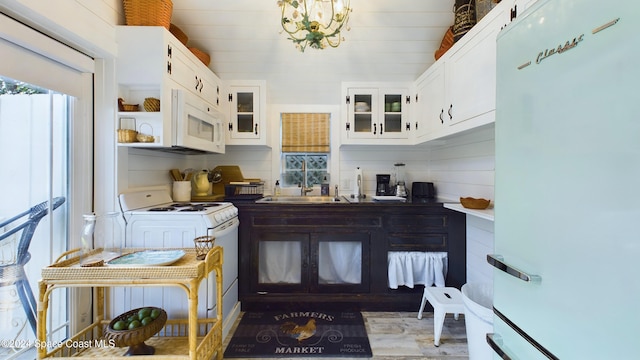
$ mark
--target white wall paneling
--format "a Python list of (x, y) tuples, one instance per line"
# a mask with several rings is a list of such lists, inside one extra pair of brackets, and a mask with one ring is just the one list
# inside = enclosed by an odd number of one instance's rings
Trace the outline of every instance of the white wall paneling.
[(341, 194), (346, 195), (351, 194), (355, 183), (355, 168), (360, 167), (362, 171), (364, 180), (363, 188), (363, 192), (368, 195), (375, 195), (376, 183), (376, 174), (389, 174), (393, 176), (395, 163), (405, 163), (405, 168), (406, 182), (410, 191), (410, 184), (415, 181), (432, 181), (428, 171), (429, 155), (429, 149), (409, 146), (359, 146), (344, 146), (340, 148), (340, 182)]
[(492, 254), (494, 249), (494, 225), (493, 221), (482, 219), (472, 215), (466, 215), (467, 227), (467, 256), (466, 275), (468, 283), (488, 283), (493, 284), (493, 268), (486, 262), (486, 254)]
[(437, 196), (456, 203), (460, 197), (480, 197), (494, 200), (494, 194), (495, 155), (494, 144), (494, 125), (490, 124), (478, 130), (446, 140), (444, 144), (433, 148), (430, 153), (429, 170), (429, 176), (435, 184)]

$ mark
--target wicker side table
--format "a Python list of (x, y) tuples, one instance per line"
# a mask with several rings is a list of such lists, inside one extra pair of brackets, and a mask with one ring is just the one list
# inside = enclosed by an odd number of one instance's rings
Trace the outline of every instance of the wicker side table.
[[(72, 359), (85, 358), (110, 358), (123, 356), (125, 349), (111, 346), (103, 337), (103, 333), (110, 320), (104, 318), (105, 310), (105, 302), (104, 289), (108, 287), (173, 286), (182, 288), (186, 293), (189, 304), (188, 319), (170, 319), (159, 333), (146, 342), (156, 348), (155, 358), (164, 359), (210, 359), (215, 353), (218, 360), (222, 360), (222, 276), (223, 248), (216, 246), (210, 250), (204, 260), (197, 260), (195, 249), (184, 249), (186, 255), (171, 266), (123, 267), (79, 267), (79, 257), (71, 255), (78, 249), (65, 253), (53, 264), (43, 269), (39, 289), (37, 332), (38, 343), (51, 346), (38, 346), (38, 358), (55, 357)], [(46, 344), (46, 320), (50, 294), (54, 289), (68, 287), (95, 287), (96, 314), (93, 323), (62, 344)], [(197, 312), (199, 285), (212, 270), (216, 272), (216, 319), (198, 319)], [(150, 249), (126, 249), (127, 252)]]

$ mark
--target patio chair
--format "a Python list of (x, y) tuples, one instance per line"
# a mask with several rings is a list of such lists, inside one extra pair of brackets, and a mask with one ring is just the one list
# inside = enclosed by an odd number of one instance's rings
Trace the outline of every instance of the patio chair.
[[(29, 262), (31, 256), (28, 250), (34, 233), (38, 224), (43, 217), (47, 215), (49, 208), (48, 202), (45, 201), (11, 218), (0, 223), (0, 229), (9, 225), (8, 230), (0, 235), (0, 244), (13, 235), (21, 231), (14, 262), (0, 264), (0, 287), (15, 285), (17, 289), (18, 295), (31, 326), (36, 335), (36, 313), (37, 315), (36, 301), (32, 291), (24, 269), (25, 264)], [(52, 209), (56, 209), (65, 202), (65, 197), (55, 197), (53, 201)]]

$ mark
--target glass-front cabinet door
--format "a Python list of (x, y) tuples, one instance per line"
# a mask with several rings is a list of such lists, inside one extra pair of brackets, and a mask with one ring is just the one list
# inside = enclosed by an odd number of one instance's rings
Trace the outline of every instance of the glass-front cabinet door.
[(257, 275), (254, 279), (253, 289), (257, 292), (306, 292), (308, 287), (309, 271), (309, 233), (294, 233), (275, 231), (252, 234), (253, 253), (257, 255), (257, 260), (252, 262), (256, 269), (252, 273)]
[(348, 107), (345, 129), (348, 139), (404, 139), (408, 138), (410, 123), (408, 112), (409, 104), (408, 90), (404, 89), (364, 88), (348, 88), (346, 103)]
[(348, 118), (344, 130), (347, 132), (347, 136), (352, 139), (365, 138), (375, 138), (379, 132), (379, 126), (377, 116), (377, 108), (378, 94), (377, 89), (355, 88), (348, 90), (346, 102), (348, 109)]
[(321, 233), (311, 234), (311, 271), (311, 292), (334, 293), (369, 292), (369, 274), (370, 234), (366, 232), (342, 232), (338, 231), (333, 233)]
[(340, 293), (369, 291), (369, 251), (370, 237), (369, 233), (342, 233), (338, 232), (333, 234), (315, 233), (297, 233), (278, 231), (269, 231), (253, 235), (253, 250), (257, 255), (253, 264), (256, 268), (253, 289), (259, 293), (331, 292)]
[(380, 94), (381, 102), (379, 111), (380, 115), (380, 129), (379, 138), (404, 139), (408, 138), (411, 129), (411, 125), (409, 117), (409, 113), (410, 97), (407, 89), (381, 89)]
[(230, 140), (237, 139), (259, 139), (261, 136), (260, 115), (260, 89), (258, 86), (242, 87), (231, 86), (229, 97), (230, 106), (229, 127), (229, 136)]
[(266, 121), (266, 81), (262, 80), (232, 80), (228, 82), (226, 87), (228, 95), (228, 108), (224, 108), (228, 119), (226, 141), (226, 145), (268, 145), (268, 141)]

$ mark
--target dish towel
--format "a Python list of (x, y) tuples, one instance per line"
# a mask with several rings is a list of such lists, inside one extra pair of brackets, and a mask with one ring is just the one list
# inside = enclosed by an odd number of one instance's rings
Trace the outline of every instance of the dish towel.
[(448, 256), (447, 252), (412, 252), (390, 251), (388, 254), (388, 272), (389, 288), (396, 289), (400, 286), (406, 286), (412, 289), (415, 284), (430, 286), (444, 287), (448, 268)]

